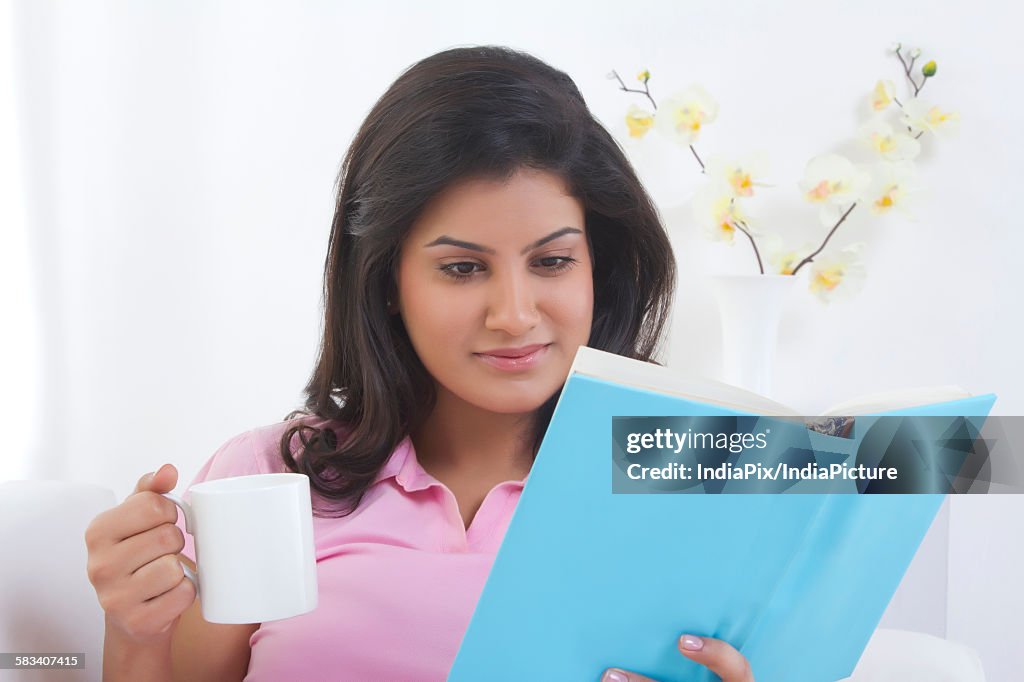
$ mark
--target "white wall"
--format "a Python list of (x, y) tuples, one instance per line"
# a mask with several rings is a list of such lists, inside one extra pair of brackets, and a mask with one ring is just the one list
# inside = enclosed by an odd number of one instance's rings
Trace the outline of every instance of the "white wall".
[[(862, 115), (863, 97), (879, 77), (901, 82), (897, 63), (884, 49), (894, 39), (919, 44), (939, 61), (939, 74), (924, 93), (962, 113), (960, 139), (930, 146), (920, 163), (931, 192), (914, 222), (851, 220), (841, 236), (869, 242), (869, 277), (860, 298), (824, 309), (807, 295), (795, 296), (783, 322), (776, 378), (776, 397), (811, 411), (850, 396), (903, 386), (956, 383), (976, 393), (998, 393), (997, 414), (1022, 414), (1024, 363), (1014, 362), (1021, 339), (1018, 263), (1024, 244), (1012, 201), (1022, 175), (1016, 33), (1024, 13), (995, 2), (953, 8), (933, 2), (663, 2), (639, 5), (617, 2), (518, 2), (511, 14), (477, 3), (149, 3), (14, 1), (14, 71), (20, 79), (14, 108), (20, 116), (32, 276), (24, 295), (38, 315), (42, 370), (4, 388), (8, 395), (39, 389), (37, 416), (16, 418), (28, 444), (5, 455), (9, 462), (30, 462), (30, 475), (105, 483), (124, 497), (141, 474), (171, 460), (189, 479), (218, 445), (240, 430), (277, 420), (296, 405), (314, 358), (319, 328), (320, 280), (338, 164), (362, 117), (400, 70), (430, 53), (459, 44), (501, 43), (528, 50), (573, 75), (594, 111), (612, 127), (631, 101), (604, 77), (612, 67), (627, 77), (649, 67), (656, 95), (699, 81), (721, 102), (719, 118), (697, 145), (703, 154), (761, 149), (770, 155), (776, 189), (765, 216), (781, 224), (814, 221), (813, 211), (800, 207), (794, 187), (808, 158), (849, 142)], [(946, 565), (925, 565), (914, 585), (944, 603), (945, 623), (934, 623), (932, 607), (909, 604), (894, 622), (925, 623), (981, 650), (991, 680), (1013, 679), (1024, 662), (1017, 644), (1024, 634), (1013, 609), (1024, 592), (1012, 578), (1024, 564), (1022, 499), (992, 497), (956, 502), (933, 532), (940, 557), (949, 542), (948, 603)], [(655, 190), (679, 253), (681, 283), (669, 359), (674, 366), (708, 373), (718, 368), (717, 320), (702, 274), (745, 266), (750, 254), (719, 249), (696, 234), (686, 201), (701, 177), (685, 153), (657, 163), (638, 156), (638, 168)]]
[[(6, 385), (0, 391), (0, 419), (9, 419), (10, 424), (26, 424), (21, 428), (3, 429), (7, 433), (9, 453), (0, 455), (0, 481), (28, 476), (29, 462), (25, 455), (34, 439), (35, 427), (32, 421), (37, 412), (39, 393), (34, 377), (39, 373), (41, 360), (38, 350), (37, 304), (30, 296), (32, 275), (28, 257), (28, 236), (25, 211), (25, 193), (21, 163), (19, 127), (14, 96), (16, 70), (12, 42), (14, 32), (12, 3), (8, 0), (0, 0), (0, 273), (0, 314), (3, 320), (0, 335), (0, 384)], [(17, 320), (17, 334), (8, 328)]]

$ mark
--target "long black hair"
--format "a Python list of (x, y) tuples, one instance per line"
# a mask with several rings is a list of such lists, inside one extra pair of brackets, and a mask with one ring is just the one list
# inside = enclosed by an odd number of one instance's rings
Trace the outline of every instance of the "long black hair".
[[(583, 206), (593, 262), (594, 310), (589, 347), (652, 362), (668, 317), (675, 280), (675, 263), (668, 237), (651, 200), (619, 146), (593, 116), (571, 77), (528, 54), (504, 47), (482, 46), (445, 50), (408, 67), (375, 104), (349, 147), (341, 168), (324, 275), (324, 327), (318, 360), (305, 390), (305, 409), (287, 416), (314, 415), (319, 420), (296, 419), (281, 438), (281, 456), (289, 469), (308, 475), (315, 492), (343, 515), (352, 512), (391, 453), (430, 413), (435, 402), (434, 383), (412, 347), (400, 315), (389, 315), (387, 301), (395, 299), (397, 259), (403, 240), (426, 203), (455, 181), (469, 178), (508, 179), (523, 167), (557, 174)], [(557, 391), (536, 412), (531, 435), (535, 456), (561, 391)], [(293, 455), (291, 445), (297, 435), (302, 445), (300, 458)]]

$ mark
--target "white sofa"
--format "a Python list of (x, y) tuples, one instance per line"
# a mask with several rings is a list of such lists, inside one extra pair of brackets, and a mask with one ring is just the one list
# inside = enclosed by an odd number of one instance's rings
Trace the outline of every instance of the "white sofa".
[(5, 557), (0, 562), (0, 653), (85, 653), (85, 669), (0, 671), (0, 679), (29, 682), (101, 680), (104, 615), (86, 573), (87, 553), (83, 534), (91, 519), (117, 502), (113, 491), (102, 487), (53, 481), (15, 481), (0, 484), (0, 543)]
[(923, 633), (879, 628), (874, 634), (859, 662), (853, 675), (843, 682), (983, 682), (985, 677), (981, 662), (976, 652), (967, 646)]

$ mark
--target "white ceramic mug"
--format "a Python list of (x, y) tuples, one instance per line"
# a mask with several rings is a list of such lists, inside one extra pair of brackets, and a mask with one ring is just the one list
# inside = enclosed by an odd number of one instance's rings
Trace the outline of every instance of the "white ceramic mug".
[(204, 619), (213, 623), (259, 623), (296, 616), (314, 610), (318, 600), (310, 489), (307, 475), (293, 473), (242, 476), (205, 481), (190, 487), (191, 504), (171, 493), (163, 494), (183, 510), (187, 530), (194, 538), (197, 569), (195, 573), (183, 565), (187, 576), (196, 585)]

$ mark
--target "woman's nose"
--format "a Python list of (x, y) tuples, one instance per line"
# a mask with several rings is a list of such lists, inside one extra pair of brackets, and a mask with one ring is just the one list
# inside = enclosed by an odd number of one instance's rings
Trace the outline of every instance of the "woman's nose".
[(518, 336), (530, 331), (539, 321), (536, 294), (526, 276), (510, 274), (505, 276), (493, 278), (494, 290), (490, 293), (486, 324), (487, 329), (504, 331), (513, 336)]

